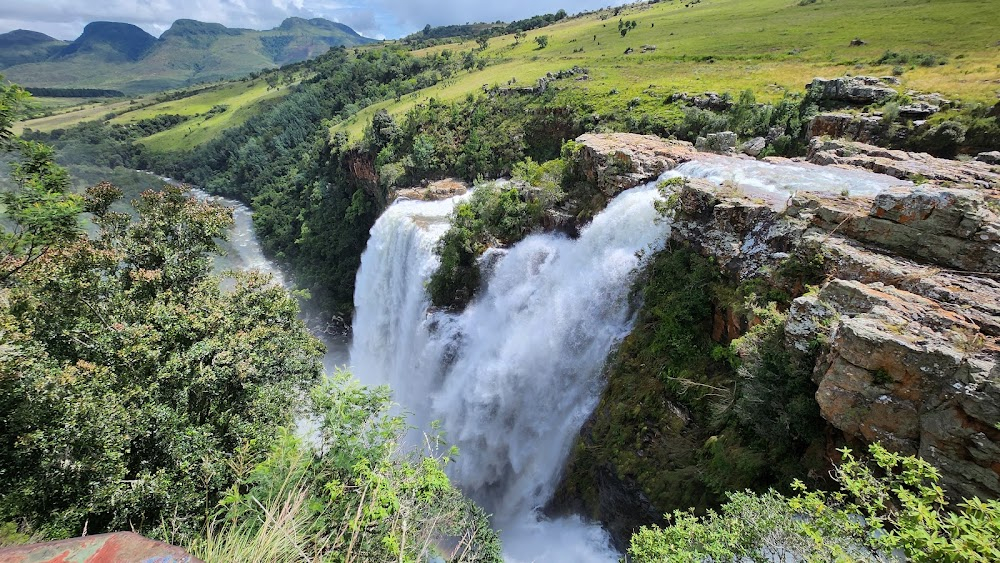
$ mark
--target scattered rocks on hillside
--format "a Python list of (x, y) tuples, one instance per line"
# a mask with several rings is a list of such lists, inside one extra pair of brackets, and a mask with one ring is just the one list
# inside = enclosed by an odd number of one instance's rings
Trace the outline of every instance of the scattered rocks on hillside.
[(821, 100), (825, 101), (846, 103), (856, 105), (865, 105), (882, 103), (896, 96), (898, 92), (894, 89), (889, 87), (883, 79), (864, 76), (846, 77), (831, 79), (816, 78), (806, 87), (811, 91), (818, 91)]
[(712, 152), (720, 154), (735, 154), (737, 146), (738, 140), (736, 133), (729, 131), (710, 133), (703, 137), (698, 137), (695, 144), (696, 150)]
[(418, 187), (402, 189), (396, 191), (396, 199), (406, 199), (424, 201), (438, 201), (467, 193), (469, 186), (461, 180), (453, 178), (449, 178), (429, 183), (423, 187)]
[(671, 95), (670, 102), (681, 102), (702, 109), (706, 109), (720, 112), (727, 111), (733, 107), (733, 103), (730, 98), (726, 96), (722, 96), (715, 92), (706, 92), (701, 95), (693, 95), (686, 93), (676, 93)]
[(848, 166), (863, 168), (902, 179), (923, 178), (927, 180), (971, 185), (985, 188), (1000, 184), (1000, 175), (987, 162), (975, 161), (967, 162), (937, 158), (925, 153), (917, 153), (886, 149), (863, 143), (839, 140), (831, 140), (814, 137), (809, 144), (806, 159), (813, 164)]
[(862, 46), (867, 44), (867, 42), (859, 38), (856, 38), (851, 41), (849, 45), (853, 47), (854, 46)]

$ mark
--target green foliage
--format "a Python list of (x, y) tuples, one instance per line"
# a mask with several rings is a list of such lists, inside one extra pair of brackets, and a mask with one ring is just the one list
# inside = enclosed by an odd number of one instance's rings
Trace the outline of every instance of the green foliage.
[(938, 483), (938, 472), (926, 461), (889, 452), (876, 443), (870, 447), (871, 463), (856, 459), (846, 448), (835, 476), (840, 488), (835, 492), (813, 491), (796, 481), (797, 496), (787, 498), (772, 491), (762, 495), (735, 492), (719, 512), (710, 511), (702, 518), (680, 510), (669, 517), (671, 523), (663, 528), (644, 528), (632, 538), (629, 554), (637, 563), (703, 561), (707, 556), (715, 561), (826, 561), (885, 560), (887, 554), (899, 549), (909, 561), (988, 562), (1000, 557), (995, 539), (1000, 532), (1000, 501), (963, 500), (950, 510)]
[(549, 35), (540, 35), (535, 37), (535, 41), (537, 44), (539, 50), (547, 47), (549, 42)]
[(18, 140), (16, 144), (21, 156), (11, 164), (11, 179), (14, 184), (13, 189), (0, 194), (0, 203), (12, 228), (0, 230), (0, 285), (6, 285), (12, 276), (41, 259), (60, 245), (70, 242), (81, 233), (78, 217), (82, 209), (79, 196), (68, 193), (69, 179), (66, 170), (54, 163), (54, 152), (50, 147), (35, 142)]
[(911, 138), (908, 143), (911, 148), (945, 158), (954, 158), (965, 139), (967, 128), (961, 122), (948, 120), (927, 129)]
[(881, 57), (873, 62), (873, 64), (880, 65), (912, 65), (924, 67), (932, 67), (946, 64), (946, 58), (938, 54), (926, 53), (904, 53), (893, 51), (886, 51)]
[[(470, 200), (457, 205), (451, 219), (451, 226), (434, 249), (441, 259), (441, 263), (428, 282), (428, 290), (434, 306), (454, 306), (466, 303), (471, 299), (481, 280), (476, 260), (488, 247), (514, 244), (539, 226), (543, 207), (542, 202), (537, 198), (529, 198), (527, 191), (514, 186), (494, 182), (477, 186)], [(532, 162), (522, 165), (522, 170), (530, 169)]]
[[(436, 436), (427, 438), (434, 449), (430, 456), (400, 445), (408, 426), (400, 416), (390, 414), (391, 404), (388, 388), (364, 389), (346, 373), (338, 372), (311, 393), (318, 429), (310, 442), (283, 432), (265, 460), (248, 470), (230, 490), (213, 519), (206, 538), (193, 543), (192, 551), (207, 562), (328, 560), (348, 562), (387, 561), (422, 561), (441, 555), (452, 561), (500, 562), (500, 545), (484, 513), (451, 485), (443, 470), (455, 454), (453, 450), (440, 451), (442, 444)], [(440, 553), (437, 540), (442, 537), (454, 538), (455, 552)]]
[(321, 347), (297, 318), (298, 307), (285, 291), (259, 275), (233, 274), (224, 292), (218, 279), (208, 275), (209, 255), (231, 222), (228, 209), (190, 199), (176, 189), (146, 194), (135, 204), (140, 218), (136, 223), (109, 208), (120, 192), (106, 183), (88, 192), (87, 204), (101, 230), (98, 241), (80, 240), (19, 272), (17, 286), (0, 291), (0, 324), (7, 340), (0, 353), (0, 409), (4, 420), (0, 434), (0, 521), (19, 521), (51, 538), (132, 528), (157, 537), (187, 538), (200, 529), (224, 491), (236, 481), (231, 455), (238, 451), (249, 460), (262, 459), (270, 447), (277, 427), (291, 425), (300, 394), (320, 375)]

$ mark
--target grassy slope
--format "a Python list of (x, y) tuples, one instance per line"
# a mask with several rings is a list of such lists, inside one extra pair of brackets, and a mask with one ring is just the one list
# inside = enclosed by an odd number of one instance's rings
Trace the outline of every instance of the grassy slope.
[[(678, 2), (664, 2), (644, 8), (626, 9), (616, 18), (609, 11), (571, 20), (528, 33), (527, 39), (516, 45), (513, 35), (493, 38), (484, 54), (494, 62), (482, 70), (460, 73), (441, 83), (395, 101), (375, 104), (333, 128), (358, 139), (376, 111), (383, 108), (398, 116), (427, 99), (455, 100), (480, 91), (484, 85), (504, 85), (513, 78), (517, 85), (530, 85), (546, 73), (579, 65), (590, 70), (590, 81), (563, 80), (559, 85), (565, 98), (583, 98), (599, 112), (623, 107), (636, 98), (644, 109), (662, 106), (663, 95), (669, 92), (738, 91), (752, 87), (759, 99), (778, 98), (787, 90), (798, 91), (815, 76), (839, 76), (847, 73), (887, 75), (893, 68), (870, 64), (888, 50), (912, 53), (931, 53), (947, 57), (945, 66), (904, 68), (903, 89), (934, 91), (968, 100), (993, 101), (1000, 90), (1000, 28), (990, 22), (1000, 21), (1000, 2), (989, 0), (822, 0), (801, 7), (796, 0), (704, 0), (688, 8)], [(227, 83), (191, 98), (149, 106), (140, 100), (141, 109), (121, 114), (114, 122), (128, 122), (164, 114), (200, 115), (218, 103), (230, 106), (229, 111), (206, 120), (196, 118), (146, 140), (153, 150), (168, 151), (193, 146), (209, 140), (227, 127), (240, 124), (252, 116), (254, 103), (286, 94), (287, 88), (270, 91), (258, 80), (249, 89), (246, 82)], [(23, 123), (19, 126), (47, 131), (129, 109), (129, 102), (112, 102)], [(416, 51), (424, 56), (450, 50), (457, 56), (478, 46), (472, 41)], [(617, 28), (619, 18), (638, 21), (638, 27), (622, 39)], [(540, 34), (550, 36), (549, 47), (539, 50), (533, 39)], [(867, 41), (867, 45), (851, 48), (850, 41), (856, 37)], [(640, 53), (642, 45), (656, 45), (657, 51)], [(637, 51), (625, 56), (627, 46)]]
[(154, 105), (119, 115), (111, 123), (128, 123), (166, 114), (175, 114), (189, 116), (204, 114), (216, 105), (225, 105), (229, 108), (223, 113), (205, 117), (195, 117), (173, 128), (153, 135), (141, 141), (156, 152), (169, 152), (191, 147), (208, 141), (227, 128), (237, 126), (248, 120), (254, 113), (253, 106), (266, 100), (283, 96), (289, 92), (289, 87), (285, 86), (269, 90), (267, 84), (259, 79), (254, 81), (226, 83), (210, 90), (190, 97)]
[(226, 128), (240, 125), (254, 115), (254, 106), (261, 102), (286, 95), (290, 88), (284, 85), (270, 90), (263, 79), (244, 82), (225, 82), (189, 97), (155, 104), (152, 95), (107, 103), (84, 103), (55, 115), (21, 122), (15, 125), (14, 129), (17, 134), (27, 128), (43, 131), (69, 127), (78, 123), (100, 119), (112, 112), (118, 114), (110, 123), (126, 124), (161, 115), (174, 114), (188, 116), (195, 116), (205, 113), (217, 105), (227, 105), (229, 110), (209, 117), (194, 117), (172, 129), (158, 133), (141, 141), (157, 152), (167, 152), (195, 146), (211, 139)]
[[(600, 111), (602, 104), (621, 106), (650, 88), (666, 91), (738, 91), (752, 87), (762, 99), (780, 97), (785, 90), (799, 91), (815, 76), (837, 77), (846, 73), (888, 75), (893, 68), (870, 64), (888, 50), (945, 55), (949, 62), (941, 67), (905, 69), (902, 88), (937, 92), (969, 100), (993, 101), (1000, 87), (999, 27), (990, 22), (1000, 21), (1000, 2), (981, 0), (824, 0), (800, 7), (796, 0), (705, 0), (690, 7), (678, 2), (662, 2), (644, 9), (623, 10), (617, 18), (608, 13), (575, 19), (528, 33), (528, 39), (517, 46), (512, 35), (492, 39), (484, 54), (502, 61), (480, 71), (464, 72), (441, 84), (394, 102), (381, 103), (334, 127), (357, 138), (376, 110), (384, 108), (397, 116), (430, 97), (449, 100), (516, 78), (518, 85), (530, 84), (545, 73), (578, 65), (590, 69), (590, 82), (565, 81), (568, 85), (592, 100)], [(476, 47), (474, 42), (435, 47), (417, 53), (429, 54), (449, 49), (458, 54)], [(617, 29), (619, 18), (638, 21), (638, 27), (622, 39)], [(551, 37), (547, 48), (538, 50), (533, 38), (543, 34)], [(853, 38), (865, 39), (867, 46), (850, 47)], [(656, 52), (639, 53), (642, 45), (656, 45)], [(625, 56), (625, 48), (632, 47), (637, 52)]]

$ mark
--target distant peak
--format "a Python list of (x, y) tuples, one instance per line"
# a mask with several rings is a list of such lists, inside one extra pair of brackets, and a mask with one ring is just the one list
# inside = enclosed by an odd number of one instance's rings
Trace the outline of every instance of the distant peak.
[(298, 28), (307, 27), (332, 31), (340, 31), (354, 36), (361, 37), (354, 29), (347, 25), (322, 18), (305, 19), (298, 17), (291, 17), (284, 20), (277, 29), (284, 31), (290, 31)]
[(29, 30), (17, 29), (9, 32), (0, 34), (0, 40), (16, 41), (22, 43), (39, 43), (57, 41), (59, 40), (56, 39), (43, 33)]
[(74, 41), (61, 52), (59, 56), (65, 56), (77, 53), (109, 48), (113, 51), (131, 60), (137, 60), (142, 57), (155, 42), (156, 38), (140, 28), (132, 24), (117, 22), (98, 21), (87, 24), (81, 36)]

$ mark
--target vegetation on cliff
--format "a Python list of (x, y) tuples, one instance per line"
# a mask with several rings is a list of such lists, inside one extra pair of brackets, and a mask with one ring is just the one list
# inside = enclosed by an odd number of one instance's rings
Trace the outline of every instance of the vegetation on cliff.
[(870, 447), (871, 459), (855, 458), (850, 449), (841, 450), (843, 458), (834, 475), (839, 488), (830, 492), (810, 489), (798, 481), (792, 484), (796, 496), (787, 497), (773, 491), (762, 494), (732, 492), (721, 509), (699, 517), (681, 509), (669, 515), (670, 525), (643, 529), (632, 537), (629, 554), (637, 563), (721, 561), (896, 561), (901, 554), (908, 561), (986, 563), (1000, 558), (995, 539), (1000, 532), (1000, 502), (966, 499), (951, 508), (938, 484), (938, 473), (929, 463), (918, 458), (891, 453), (877, 444)]

